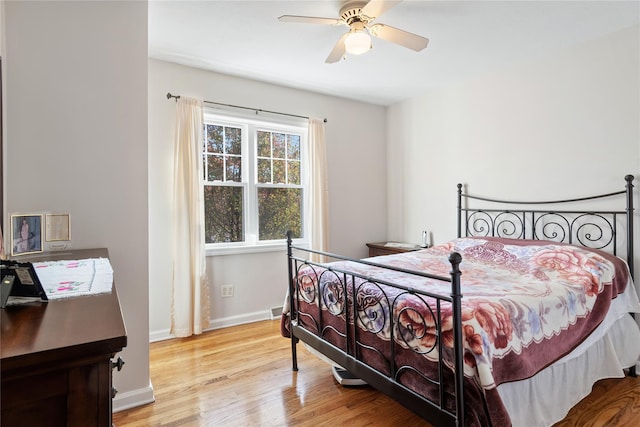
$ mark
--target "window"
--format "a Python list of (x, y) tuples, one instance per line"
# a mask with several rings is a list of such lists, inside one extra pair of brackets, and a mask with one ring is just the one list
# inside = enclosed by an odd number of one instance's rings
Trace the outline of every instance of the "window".
[(248, 246), (255, 247), (284, 240), (289, 229), (294, 238), (306, 242), (306, 213), (307, 185), (306, 126), (301, 126), (252, 120), (244, 118), (205, 114), (203, 151), (202, 155), (204, 175), (203, 187), (204, 199), (205, 241), (210, 249)]

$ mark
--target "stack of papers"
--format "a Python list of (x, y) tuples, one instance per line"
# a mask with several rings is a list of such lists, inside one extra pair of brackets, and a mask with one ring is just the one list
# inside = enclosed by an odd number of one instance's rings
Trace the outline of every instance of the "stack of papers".
[(92, 258), (90, 259), (36, 262), (32, 263), (44, 290), (50, 300), (80, 296), (91, 295), (111, 292), (113, 281), (113, 270), (108, 259), (104, 258)]

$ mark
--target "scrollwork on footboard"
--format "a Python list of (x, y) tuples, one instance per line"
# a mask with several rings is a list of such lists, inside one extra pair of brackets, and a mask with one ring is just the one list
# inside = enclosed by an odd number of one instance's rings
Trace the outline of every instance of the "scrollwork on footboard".
[[(411, 372), (430, 384), (436, 387), (439, 392), (437, 399), (442, 408), (446, 406), (444, 389), (442, 385), (443, 379), (443, 371), (445, 362), (442, 357), (444, 344), (447, 338), (443, 332), (442, 324), (444, 320), (442, 313), (440, 300), (431, 301), (435, 309), (421, 296), (406, 292), (397, 296), (394, 302), (395, 324), (394, 333), (401, 345), (422, 356), (437, 362), (437, 370), (433, 371), (435, 378), (411, 365), (401, 365), (396, 368), (395, 379), (400, 382), (401, 376), (407, 372)], [(450, 329), (446, 334), (448, 334), (448, 345), (452, 348), (454, 344)]]
[[(291, 298), (290, 328), (294, 369), (297, 369), (295, 343), (298, 338), (371, 385), (399, 400), (406, 406), (425, 417), (433, 420), (439, 425), (462, 425), (464, 421), (464, 399), (461, 392), (464, 379), (462, 348), (462, 332), (455, 330), (460, 328), (460, 257), (454, 258), (451, 278), (445, 278), (422, 272), (412, 271), (362, 260), (354, 260), (327, 253), (322, 254), (345, 261), (327, 264), (321, 264), (293, 255), (294, 248), (298, 253), (315, 252), (291, 245), (290, 240), (288, 248), (291, 278), (289, 290)], [(404, 285), (358, 273), (363, 263), (382, 272), (390, 270), (440, 281), (451, 282), (451, 294), (444, 296), (408, 288)], [(441, 324), (444, 317), (448, 323), (445, 333)], [(453, 319), (457, 300), (458, 323)], [(444, 316), (443, 304), (448, 307)]]
[[(361, 280), (355, 291), (356, 298), (353, 302), (353, 310), (356, 314), (357, 326), (354, 330), (355, 357), (359, 360), (368, 359), (374, 368), (387, 375), (392, 371), (392, 364), (389, 357), (389, 354), (372, 345), (370, 345), (361, 338), (364, 332), (377, 336), (389, 342), (390, 338), (390, 329), (393, 324), (389, 308), (391, 305), (389, 298), (384, 291), (380, 284), (370, 280)], [(376, 363), (371, 363), (373, 359)], [(364, 354), (369, 356), (365, 358)]]

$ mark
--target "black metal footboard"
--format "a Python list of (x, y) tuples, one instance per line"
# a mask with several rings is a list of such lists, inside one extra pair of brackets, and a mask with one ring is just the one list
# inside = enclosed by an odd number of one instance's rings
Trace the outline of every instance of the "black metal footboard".
[[(289, 315), (293, 369), (298, 370), (296, 345), (298, 338), (339, 365), (437, 426), (463, 426), (465, 417), (460, 278), (461, 255), (453, 252), (449, 258), (451, 265), (450, 277), (443, 277), (345, 257), (293, 246), (290, 233), (287, 237), (289, 274)], [(392, 283), (378, 277), (367, 277), (349, 266), (364, 265), (451, 283), (451, 295), (439, 295), (410, 288), (400, 283)], [(342, 262), (322, 264), (310, 260), (310, 254), (319, 254)], [(443, 319), (451, 315), (452, 329), (443, 330)], [(422, 344), (418, 346), (413, 344), (417, 338)]]

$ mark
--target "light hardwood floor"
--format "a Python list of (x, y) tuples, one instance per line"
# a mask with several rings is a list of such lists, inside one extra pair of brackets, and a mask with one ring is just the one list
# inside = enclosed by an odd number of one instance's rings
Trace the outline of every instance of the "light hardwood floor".
[[(151, 378), (156, 399), (155, 403), (114, 414), (115, 427), (237, 426), (430, 426), (398, 403), (369, 387), (345, 388), (335, 383), (328, 365), (307, 352), (303, 346), (299, 346), (299, 372), (291, 371), (290, 341), (280, 336), (278, 321), (264, 321), (212, 331), (197, 337), (171, 340), (151, 344), (150, 357)], [(640, 426), (640, 377), (618, 380), (602, 380), (596, 386), (592, 394), (579, 403), (557, 427), (581, 426)]]

